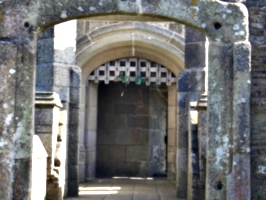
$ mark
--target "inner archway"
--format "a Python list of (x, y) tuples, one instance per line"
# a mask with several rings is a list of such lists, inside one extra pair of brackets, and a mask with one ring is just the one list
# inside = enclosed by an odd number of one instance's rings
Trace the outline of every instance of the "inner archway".
[[(87, 172), (88, 178), (101, 177), (128, 176), (150, 177), (157, 176), (168, 177), (168, 180), (175, 180), (175, 141), (176, 123), (173, 123), (176, 116), (176, 103), (176, 78), (172, 72), (159, 64), (144, 59), (136, 58), (124, 58), (106, 63), (94, 70), (89, 77), (88, 88), (87, 117), (86, 121), (87, 125), (87, 130), (84, 137), (89, 144), (86, 144), (88, 157), (97, 157), (94, 161), (91, 159), (87, 160)], [(94, 107), (97, 103), (95, 98), (89, 96), (98, 96), (98, 111), (96, 112)], [(94, 123), (96, 120), (98, 114), (97, 130), (93, 131)], [(96, 160), (97, 160), (97, 173), (95, 173)], [(122, 78), (128, 78), (127, 82)], [(94, 81), (101, 83), (96, 85)], [(97, 146), (95, 139), (97, 137)], [(167, 120), (169, 117), (171, 121)]]

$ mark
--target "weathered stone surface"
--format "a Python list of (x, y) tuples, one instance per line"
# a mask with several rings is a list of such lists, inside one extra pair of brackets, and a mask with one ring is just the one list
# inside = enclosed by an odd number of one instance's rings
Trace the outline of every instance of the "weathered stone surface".
[(176, 160), (176, 179), (177, 197), (180, 198), (186, 198), (187, 194), (188, 168), (188, 136), (188, 115), (189, 97), (188, 93), (182, 92), (178, 92), (177, 106), (177, 132), (176, 153), (177, 151)]
[[(13, 192), (21, 191), (22, 197), (17, 192), (15, 199), (29, 199), (29, 173), (33, 126), (33, 104), (35, 53), (35, 34), (41, 30), (52, 25), (69, 19), (85, 17), (95, 15), (116, 14), (130, 14), (128, 21), (132, 16), (135, 19), (144, 19), (145, 15), (152, 16), (157, 20), (164, 19), (176, 20), (192, 26), (206, 33), (209, 37), (211, 41), (222, 41), (228, 43), (247, 40), (248, 32), (247, 26), (248, 22), (246, 8), (241, 4), (232, 4), (223, 2), (209, 1), (193, 2), (189, 3), (184, 0), (177, 2), (172, 0), (166, 1), (159, 0), (155, 2), (143, 0), (139, 2), (117, 1), (104, 1), (100, 3), (97, 1), (86, 2), (78, 0), (74, 1), (63, 2), (51, 1), (25, 1), (21, 2), (7, 1), (2, 2), (0, 8), (0, 33), (1, 43), (10, 42), (16, 45), (17, 54), (13, 57), (15, 62), (16, 77), (7, 81), (8, 77), (0, 80), (7, 89), (13, 88), (9, 99), (5, 98), (2, 104), (6, 104), (11, 106), (11, 111), (15, 107), (13, 115), (9, 116), (10, 122), (16, 130), (9, 129), (9, 137), (8, 144), (10, 151), (13, 145), (14, 157), (29, 163), (16, 172), (12, 176), (11, 170), (7, 170), (9, 175), (18, 181), (14, 185)], [(7, 186), (6, 190), (2, 183), (0, 187), (4, 192), (3, 199), (7, 199), (12, 196), (6, 196), (10, 191), (10, 183), (12, 179), (8, 177)], [(6, 169), (11, 160), (16, 165), (15, 170), (19, 165), (8, 154), (8, 159), (2, 169)], [(74, 185), (75, 191), (69, 193), (77, 193), (77, 180), (68, 183), (70, 188)], [(216, 63), (215, 56), (220, 55), (218, 54), (210, 58), (210, 66), (213, 67)], [(215, 121), (219, 116), (231, 118), (230, 114), (222, 116), (216, 112), (217, 116), (212, 117)], [(10, 44), (1, 46), (1, 53), (6, 51)], [(223, 62), (227, 66), (227, 60), (222, 57), (218, 66)], [(220, 100), (215, 101), (216, 96), (212, 96), (211, 102), (220, 102)], [(4, 56), (3, 62), (9, 60), (4, 52)], [(208, 84), (216, 83), (214, 79), (210, 78), (212, 82)], [(6, 129), (6, 125), (2, 125), (1, 129)], [(214, 106), (209, 109), (214, 111)], [(75, 136), (73, 141), (77, 143)], [(216, 158), (214, 154), (210, 158)], [(222, 185), (219, 182), (218, 189)], [(216, 51), (216, 48), (209, 49)], [(263, 5), (260, 1), (258, 5)], [(1, 64), (1, 73), (3, 68)]]
[[(178, 91), (183, 92), (189, 92), (204, 91), (205, 87), (204, 82), (205, 84), (205, 72), (201, 69), (197, 70), (192, 69), (192, 70), (187, 69), (179, 73), (178, 80)], [(187, 59), (191, 59), (190, 57)], [(200, 65), (203, 66), (204, 64)], [(203, 59), (202, 61), (204, 61)]]
[(212, 49), (209, 53), (209, 60), (212, 60), (209, 64), (209, 75), (208, 79), (209, 84), (208, 99), (208, 118), (209, 116), (208, 139), (207, 167), (206, 192), (206, 199), (215, 199), (220, 198), (225, 199), (228, 191), (227, 182), (227, 175), (230, 170), (230, 159), (232, 147), (232, 132), (231, 134), (233, 117), (231, 114), (233, 103), (231, 98), (233, 89), (233, 44), (227, 44), (227, 45), (217, 42), (211, 42)]

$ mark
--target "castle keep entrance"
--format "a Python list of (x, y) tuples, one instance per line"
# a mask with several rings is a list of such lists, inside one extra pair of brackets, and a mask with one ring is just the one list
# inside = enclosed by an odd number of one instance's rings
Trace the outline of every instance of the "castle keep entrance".
[[(145, 59), (132, 57), (134, 58), (125, 58), (111, 61), (102, 65), (93, 71), (88, 78), (89, 86), (88, 93), (96, 87), (98, 92), (97, 130), (95, 132), (91, 131), (85, 136), (87, 142), (86, 147), (86, 154), (89, 156), (86, 162), (86, 172), (87, 178), (102, 177), (113, 177), (117, 176), (128, 177), (168, 177), (169, 180), (174, 180), (175, 168), (175, 138), (176, 124), (169, 122), (168, 118), (175, 119), (176, 112), (172, 112), (168, 113), (168, 109), (176, 110), (176, 77), (170, 70), (159, 64)], [(96, 103), (94, 98), (89, 98), (88, 105), (87, 121), (89, 130), (96, 126), (92, 124), (96, 117), (89, 112)]]

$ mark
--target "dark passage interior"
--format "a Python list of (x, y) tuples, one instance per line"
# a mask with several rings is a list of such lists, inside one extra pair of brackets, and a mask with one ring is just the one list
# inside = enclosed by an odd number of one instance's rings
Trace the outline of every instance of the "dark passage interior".
[(96, 177), (132, 176), (139, 177), (162, 176), (166, 175), (167, 169), (167, 163), (166, 159), (167, 145), (167, 86), (163, 85), (159, 86), (155, 84), (149, 86), (143, 85), (136, 85), (133, 82), (126, 86), (120, 82), (111, 82), (107, 85), (103, 82), (99, 85), (98, 108), (97, 158), (96, 173)]

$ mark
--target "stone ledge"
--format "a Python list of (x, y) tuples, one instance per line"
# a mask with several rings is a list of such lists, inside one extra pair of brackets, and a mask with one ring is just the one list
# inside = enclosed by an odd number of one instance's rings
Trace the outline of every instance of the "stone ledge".
[(35, 95), (35, 105), (39, 107), (48, 106), (55, 106), (59, 108), (61, 108), (64, 106), (61, 103), (60, 99), (58, 94), (54, 92), (36, 92)]

